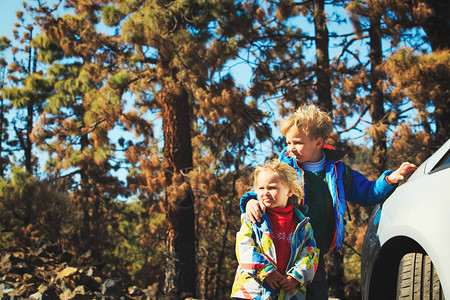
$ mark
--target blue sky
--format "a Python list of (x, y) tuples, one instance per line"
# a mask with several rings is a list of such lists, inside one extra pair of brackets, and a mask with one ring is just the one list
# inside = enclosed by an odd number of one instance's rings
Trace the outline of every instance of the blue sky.
[(5, 35), (9, 37), (8, 38), (12, 39), (12, 31), (14, 27), (14, 23), (16, 22), (16, 11), (23, 9), (23, 4), (22, 6), (23, 1), (19, 0), (0, 0), (0, 37)]

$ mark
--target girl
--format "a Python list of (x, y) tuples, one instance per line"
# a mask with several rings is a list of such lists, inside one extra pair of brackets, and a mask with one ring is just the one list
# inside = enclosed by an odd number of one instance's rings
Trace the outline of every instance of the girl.
[(296, 171), (288, 165), (277, 160), (272, 160), (261, 166), (257, 167), (254, 172), (254, 191), (259, 199), (267, 208), (261, 222), (254, 224), (248, 221), (244, 214), (241, 215), (242, 226), (236, 237), (236, 253), (239, 264), (232, 290), (231, 298), (236, 299), (305, 299), (306, 284), (312, 281), (317, 267), (319, 254), (308, 219), (296, 208), (303, 202), (303, 191), (298, 182)]

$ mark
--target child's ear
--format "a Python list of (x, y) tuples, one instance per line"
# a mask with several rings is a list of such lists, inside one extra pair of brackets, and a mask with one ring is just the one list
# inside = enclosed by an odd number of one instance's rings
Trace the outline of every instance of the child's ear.
[(318, 137), (315, 141), (316, 146), (322, 148), (324, 145), (324, 141), (322, 137)]

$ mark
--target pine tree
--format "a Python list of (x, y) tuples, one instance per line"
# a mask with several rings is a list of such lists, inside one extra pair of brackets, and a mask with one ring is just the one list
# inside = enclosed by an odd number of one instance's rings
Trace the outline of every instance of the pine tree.
[(381, 64), (383, 60), (382, 43), (382, 30), (380, 22), (381, 16), (377, 1), (368, 1), (368, 10), (369, 28), (368, 30), (370, 42), (369, 41), (370, 49), (370, 72), (369, 76), (370, 88), (370, 95), (368, 98), (372, 123), (370, 131), (373, 143), (373, 158), (372, 156), (373, 165), (377, 173), (380, 174), (386, 169), (385, 165), (387, 152), (386, 135), (386, 119), (384, 107), (385, 102), (382, 87), (383, 75), (380, 69)]
[(3, 52), (10, 47), (11, 42), (8, 38), (4, 37), (0, 37), (0, 52), (2, 53), (2, 57), (0, 59), (0, 177), (3, 178), (9, 163), (9, 152), (7, 148), (8, 136), (7, 130), (8, 122), (6, 115), (9, 110), (9, 106), (6, 102), (3, 95), (3, 90), (6, 86), (6, 80), (7, 62), (3, 56)]
[[(398, 62), (401, 57), (407, 59), (412, 56), (404, 54), (409, 52), (399, 48), (406, 44), (415, 50), (423, 52), (427, 50), (424, 41), (429, 42), (432, 49), (439, 49), (445, 45), (448, 38), (446, 36), (438, 37), (434, 34), (436, 30), (435, 25), (430, 25), (431, 19), (441, 24), (440, 30), (448, 30), (448, 24), (442, 24), (436, 21), (442, 17), (437, 15), (434, 9), (438, 7), (443, 8), (449, 5), (439, 1), (419, 1), (415, 2), (407, 1), (368, 1), (364, 2), (352, 1), (349, 6), (349, 10), (359, 15), (360, 21), (368, 20), (367, 30), (371, 48), (370, 58), (371, 70), (369, 74), (370, 89), (371, 95), (366, 98), (370, 101), (372, 125), (369, 131), (373, 139), (374, 166), (378, 173), (387, 168), (383, 162), (387, 162), (386, 134), (388, 130), (399, 131), (394, 129), (405, 119), (411, 106), (416, 109), (420, 122), (416, 128), (423, 128), (429, 138), (434, 137), (428, 119), (428, 112), (420, 101), (405, 98), (394, 86), (399, 86), (399, 77), (403, 81), (402, 86), (406, 86), (406, 80), (410, 80), (409, 85), (416, 81), (411, 77), (402, 75), (406, 70), (392, 68), (397, 62), (406, 64), (414, 70), (421, 69), (421, 65), (413, 66), (413, 60)], [(395, 55), (387, 63), (383, 62), (383, 56), (380, 38), (390, 38), (390, 43), (394, 48), (393, 52), (398, 51), (403, 54)], [(437, 113), (437, 124), (447, 125), (443, 118), (448, 118), (448, 112), (444, 107), (444, 103), (439, 99), (436, 103)], [(427, 89), (435, 85), (429, 81), (436, 79), (433, 75), (422, 88), (432, 94), (433, 89)], [(444, 139), (438, 129), (437, 142), (432, 147), (442, 144)], [(357, 28), (364, 28), (362, 23), (354, 22)], [(427, 34), (425, 37), (418, 29), (422, 27)], [(407, 138), (399, 139), (396, 134), (397, 146), (400, 140), (407, 140)], [(388, 75), (390, 79), (397, 78), (389, 82), (385, 81)], [(389, 111), (384, 111), (384, 107), (390, 107)], [(411, 160), (415, 156), (411, 155), (407, 160)], [(442, 78), (438, 78), (436, 83), (441, 82)], [(436, 57), (443, 57), (440, 53)], [(418, 53), (418, 57), (422, 56)]]
[[(402, 49), (386, 62), (385, 70), (389, 73), (391, 79), (395, 78), (392, 83), (395, 87), (395, 91), (399, 92), (399, 87), (410, 85), (416, 88), (416, 78), (411, 77), (404, 67), (408, 66), (410, 71), (421, 77), (425, 72), (429, 75), (420, 88), (420, 93), (429, 94), (427, 98), (420, 96), (414, 91), (411, 101), (418, 112), (419, 128), (423, 128), (425, 135), (420, 134), (416, 140), (409, 145), (417, 145), (431, 142), (431, 149), (435, 149), (444, 143), (448, 137), (448, 121), (449, 117), (448, 102), (448, 95), (445, 88), (440, 88), (449, 84), (445, 69), (437, 70), (428, 65), (431, 61), (436, 62), (441, 68), (450, 46), (450, 25), (448, 21), (450, 10), (450, 5), (448, 1), (436, 0), (410, 1), (396, 1), (392, 0), (386, 2), (386, 10), (390, 13), (384, 18), (389, 30), (388, 33), (394, 37), (394, 43), (408, 38), (410, 48), (416, 50), (417, 54)], [(432, 118), (436, 125), (436, 131), (430, 128), (429, 112), (425, 107), (429, 104), (435, 107)], [(433, 53), (427, 54), (420, 48), (423, 42), (430, 45)], [(410, 33), (420, 28), (427, 34), (419, 39), (415, 35)], [(404, 100), (403, 94), (391, 93), (399, 97), (399, 101)], [(437, 72), (443, 76), (432, 75), (427, 72)], [(418, 155), (425, 154), (423, 150), (416, 150)], [(397, 147), (401, 142), (401, 138), (396, 141)], [(425, 62), (425, 67), (419, 64)], [(430, 99), (436, 97), (435, 101)], [(408, 89), (410, 93), (413, 89)], [(405, 130), (409, 131), (411, 136), (411, 130)], [(438, 90), (434, 89), (439, 86)], [(402, 72), (397, 74), (394, 72)]]
[[(164, 209), (167, 227), (165, 274), (163, 292), (166, 296), (177, 298), (196, 295), (197, 274), (195, 220), (195, 193), (189, 180), (189, 174), (195, 167), (193, 157), (197, 151), (216, 158), (218, 166), (240, 166), (241, 156), (236, 156), (235, 161), (229, 158), (235, 150), (241, 155), (244, 143), (249, 143), (249, 129), (264, 117), (255, 106), (246, 105), (244, 92), (237, 87), (229, 74), (222, 77), (220, 73), (227, 61), (236, 57), (241, 42), (235, 30), (246, 30), (248, 20), (243, 12), (238, 13), (239, 5), (235, 6), (233, 1), (206, 2), (202, 1), (150, 1), (145, 4), (137, 3), (133, 6), (124, 1), (108, 8), (108, 14), (112, 22), (114, 16), (127, 16), (121, 27), (123, 40), (135, 49), (134, 60), (128, 63), (131, 71), (130, 90), (137, 92), (139, 108), (156, 111), (161, 118), (164, 143), (162, 162), (151, 147), (134, 144), (128, 153), (128, 157), (141, 165), (140, 189), (164, 195)], [(199, 144), (192, 144), (192, 139), (212, 146), (211, 150), (199, 149)], [(257, 138), (264, 139), (266, 135), (256, 132)]]
[(388, 0), (383, 2), (385, 9), (391, 13), (384, 18), (388, 29), (394, 37), (394, 40), (411, 37), (411, 33), (405, 34), (405, 30), (417, 28), (422, 28), (427, 36), (422, 40), (426, 43), (429, 43), (433, 51), (448, 49), (450, 48), (450, 25), (448, 22), (450, 15), (450, 5), (448, 1), (442, 0), (430, 0), (408, 1)]
[[(32, 42), (33, 46), (38, 49), (38, 60), (46, 66), (45, 79), (51, 90), (51, 94), (42, 97), (43, 109), (36, 127), (33, 132), (33, 141), (50, 155), (46, 171), (58, 178), (62, 178), (73, 184), (71, 190), (76, 207), (81, 211), (80, 227), (74, 230), (71, 245), (79, 252), (90, 250), (98, 257), (111, 243), (108, 227), (114, 228), (115, 218), (111, 209), (113, 199), (124, 193), (123, 184), (110, 173), (114, 167), (114, 145), (110, 144), (108, 134), (114, 127), (122, 112), (121, 94), (117, 93), (117, 78), (111, 78), (110, 71), (115, 68), (114, 51), (120, 51), (116, 42), (110, 36), (98, 32), (95, 27), (99, 22), (96, 14), (101, 7), (96, 1), (88, 1), (76, 2), (68, 1), (64, 3), (65, 9), (74, 8), (74, 14), (68, 13), (58, 16), (61, 6), (50, 7), (42, 3), (38, 7), (26, 6), (32, 17), (39, 23), (41, 33)], [(104, 237), (99, 241), (98, 236)]]
[(383, 59), (383, 48), (384, 30), (382, 26), (382, 20), (384, 12), (382, 1), (351, 1), (348, 6), (348, 10), (352, 13), (351, 17), (354, 26), (359, 37), (363, 39), (363, 35), (366, 31), (369, 42), (369, 58), (370, 70), (361, 69), (367, 76), (367, 90), (369, 94), (364, 99), (365, 105), (368, 109), (371, 119), (371, 125), (369, 129), (369, 133), (373, 143), (372, 159), (373, 173), (380, 174), (386, 169), (387, 153), (387, 130), (388, 122), (387, 115), (385, 111), (386, 99), (383, 89), (383, 84), (385, 76), (382, 71), (381, 66)]
[(318, 105), (329, 112), (333, 111), (331, 92), (331, 78), (329, 52), (329, 34), (327, 26), (327, 21), (325, 9), (325, 0), (313, 0), (313, 10), (312, 14), (314, 19), (315, 31), (316, 56), (317, 62), (316, 72), (317, 80), (317, 85), (316, 89)]
[(33, 154), (33, 143), (31, 139), (31, 134), (35, 125), (35, 121), (34, 116), (42, 111), (42, 105), (49, 93), (49, 87), (48, 82), (42, 77), (42, 70), (37, 70), (37, 49), (31, 44), (34, 37), (36, 24), (28, 24), (22, 11), (18, 11), (17, 14), (18, 21), (15, 25), (14, 34), (16, 41), (20, 44), (12, 49), (13, 54), (13, 62), (9, 65), (8, 76), (13, 86), (4, 90), (4, 97), (10, 100), (16, 111), (10, 110), (10, 113), (18, 115), (12, 123), (16, 137), (19, 151), (23, 151), (23, 164), (26, 170), (31, 174), (35, 174), (36, 159)]
[[(401, 100), (406, 98), (411, 101), (419, 113), (416, 118), (408, 122), (404, 121), (400, 125), (393, 142), (394, 154), (392, 159), (398, 163), (398, 159), (412, 160), (418, 164), (422, 162), (445, 142), (450, 135), (450, 115), (449, 102), (450, 92), (449, 88), (450, 76), (449, 64), (450, 50), (437, 51), (430, 54), (419, 54), (404, 48), (393, 55), (384, 63), (383, 67), (389, 77), (392, 89), (390, 89), (391, 95)], [(430, 111), (430, 107), (435, 108)]]

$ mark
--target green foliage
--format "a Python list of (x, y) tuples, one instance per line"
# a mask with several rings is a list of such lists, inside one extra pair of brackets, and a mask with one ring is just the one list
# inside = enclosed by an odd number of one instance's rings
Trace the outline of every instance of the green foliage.
[(131, 77), (129, 73), (125, 71), (122, 71), (115, 74), (114, 75), (114, 76), (109, 79), (109, 83), (112, 89), (125, 89), (128, 85)]
[(110, 26), (117, 26), (123, 20), (126, 15), (119, 9), (113, 5), (108, 5), (103, 8), (102, 13), (102, 18), (105, 25)]
[(152, 214), (151, 218), (147, 218), (149, 214), (140, 202), (116, 203), (118, 210), (118, 226), (109, 226), (110, 234), (114, 236), (114, 246), (110, 249), (106, 251), (107, 263), (106, 268), (124, 274), (124, 276), (131, 276), (131, 279), (143, 286), (148, 285), (161, 280), (161, 274), (151, 270), (157, 270), (164, 260), (164, 227), (165, 215), (160, 213), (158, 214)]
[(24, 79), (21, 87), (12, 87), (8, 89), (4, 89), (3, 92), (4, 97), (12, 100), (15, 107), (18, 108), (24, 108), (30, 105), (38, 104), (48, 95), (51, 88), (49, 81), (47, 80), (40, 74), (34, 73), (36, 74), (31, 74)]
[(2, 180), (0, 183), (0, 197), (4, 198), (8, 195), (12, 195), (15, 197), (23, 199), (29, 192), (32, 187), (37, 185), (37, 179), (29, 174), (23, 170), (19, 168), (13, 168), (12, 171), (12, 180)]
[(48, 98), (48, 102), (46, 106), (45, 107), (44, 111), (54, 114), (57, 114), (60, 110), (61, 107), (63, 107), (69, 103), (68, 100), (70, 99), (66, 97), (61, 93), (56, 93), (54, 94)]
[(41, 34), (32, 40), (30, 44), (33, 47), (39, 50), (37, 57), (38, 60), (43, 63), (51, 63), (55, 61), (59, 60), (63, 58), (63, 53), (60, 47), (58, 42), (52, 39), (49, 39), (45, 34)]

